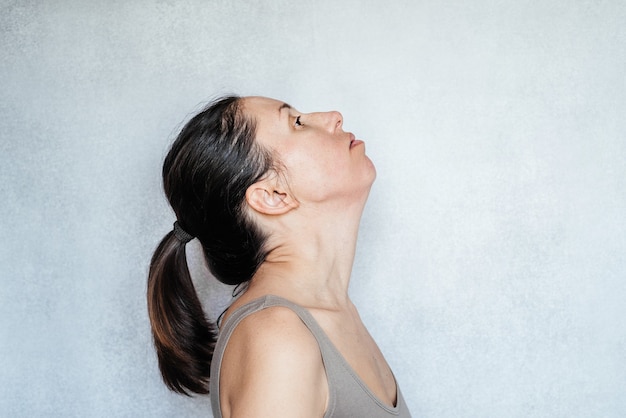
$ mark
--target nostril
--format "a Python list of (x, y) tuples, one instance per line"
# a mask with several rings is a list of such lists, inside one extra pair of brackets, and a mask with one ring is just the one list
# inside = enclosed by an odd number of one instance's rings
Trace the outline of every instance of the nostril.
[(342, 127), (343, 119), (342, 114), (339, 112), (335, 111), (334, 114), (334, 115), (336, 119), (335, 129), (338, 129)]

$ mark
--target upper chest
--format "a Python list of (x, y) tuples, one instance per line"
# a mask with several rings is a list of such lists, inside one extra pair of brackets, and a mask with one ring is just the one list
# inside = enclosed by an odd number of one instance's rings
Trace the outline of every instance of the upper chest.
[(387, 405), (392, 406), (396, 404), (396, 383), (392, 373), (382, 353), (362, 322), (356, 310), (344, 312), (329, 312), (311, 311), (312, 314), (339, 353), (372, 393)]

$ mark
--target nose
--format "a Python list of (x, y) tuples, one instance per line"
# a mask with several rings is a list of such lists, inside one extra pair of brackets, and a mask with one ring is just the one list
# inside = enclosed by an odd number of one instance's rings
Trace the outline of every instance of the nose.
[(334, 133), (342, 128), (343, 121), (343, 117), (341, 113), (337, 111), (330, 111), (328, 112), (321, 112), (316, 114), (319, 121), (330, 133)]
[(342, 129), (343, 119), (343, 117), (341, 113), (337, 111), (331, 111), (330, 114), (331, 124), (332, 128), (332, 132)]

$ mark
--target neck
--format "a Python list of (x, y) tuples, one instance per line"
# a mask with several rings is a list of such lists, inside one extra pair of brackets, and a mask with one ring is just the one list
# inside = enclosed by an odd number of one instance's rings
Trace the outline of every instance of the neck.
[[(332, 309), (339, 309), (349, 303), (348, 289), (355, 253), (359, 222), (363, 206), (354, 208), (344, 208), (340, 211), (311, 211), (301, 207), (281, 220), (281, 227), (270, 237), (269, 244), (270, 252), (266, 260), (252, 279), (248, 290), (255, 294), (274, 294), (285, 297), (304, 306)], [(333, 216), (324, 216), (319, 213), (333, 213)]]

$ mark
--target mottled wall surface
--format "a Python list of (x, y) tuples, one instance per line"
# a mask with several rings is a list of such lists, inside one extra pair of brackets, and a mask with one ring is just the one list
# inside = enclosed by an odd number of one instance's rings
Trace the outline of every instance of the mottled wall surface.
[[(183, 121), (211, 97), (228, 92), (281, 98), (305, 111), (339, 109), (345, 116), (345, 127), (364, 139), (379, 172), (363, 220), (351, 291), (363, 318), (391, 364), (415, 417), (621, 417), (626, 416), (626, 3), (620, 0), (468, 1), (232, 1), (14, 1), (0, 0), (0, 272), (0, 415), (10, 417), (209, 417), (207, 398), (190, 399), (169, 393), (161, 383), (149, 333), (145, 299), (146, 273), (153, 248), (175, 221), (161, 191), (160, 170), (165, 151)], [(228, 302), (228, 288), (217, 293), (204, 289), (210, 312)], [(196, 280), (207, 281), (195, 256)]]

